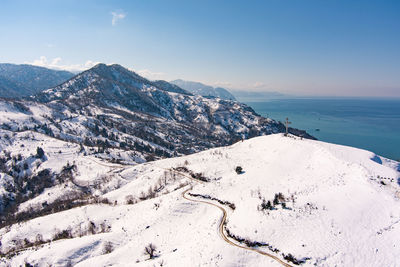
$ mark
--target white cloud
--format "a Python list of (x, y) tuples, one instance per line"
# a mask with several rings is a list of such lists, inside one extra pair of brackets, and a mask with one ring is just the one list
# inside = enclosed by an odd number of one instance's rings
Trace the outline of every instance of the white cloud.
[(100, 62), (95, 62), (91, 60), (86, 61), (84, 64), (69, 64), (71, 65), (66, 64), (62, 64), (62, 58), (60, 57), (53, 58), (52, 60), (48, 60), (45, 56), (41, 56), (40, 58), (35, 60), (32, 62), (24, 62), (24, 64), (29, 64), (48, 68), (53, 69), (61, 70), (65, 70), (74, 72), (78, 72), (83, 71), (92, 67), (99, 63)]
[(126, 14), (122, 12), (111, 12), (112, 16), (112, 25), (115, 26), (118, 20), (121, 20), (125, 18), (126, 16)]
[(58, 65), (61, 61), (62, 59), (60, 57), (56, 57), (58, 58), (55, 58), (51, 61), (51, 65)]
[(252, 84), (252, 87), (255, 88), (262, 88), (266, 86), (266, 84), (262, 82), (254, 82), (256, 83)]
[(135, 72), (141, 76), (142, 76), (150, 80), (159, 80), (164, 79), (165, 81), (166, 73), (160, 72), (154, 72), (147, 69), (139, 70), (129, 69)]

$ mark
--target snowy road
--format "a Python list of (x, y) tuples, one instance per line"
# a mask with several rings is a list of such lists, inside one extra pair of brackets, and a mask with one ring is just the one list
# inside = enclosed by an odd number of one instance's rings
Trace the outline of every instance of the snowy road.
[(268, 256), (269, 257), (275, 260), (281, 264), (286, 267), (291, 267), (291, 265), (287, 264), (277, 257), (266, 252), (253, 248), (251, 248), (239, 245), (231, 241), (226, 235), (224, 231), (224, 225), (227, 219), (227, 212), (225, 208), (219, 205), (206, 201), (194, 199), (189, 198), (186, 194), (187, 193), (192, 189), (190, 188), (189, 188), (182, 193), (182, 197), (187, 200), (195, 202), (208, 204), (218, 208), (223, 212), (223, 216), (220, 222), (219, 227), (219, 232), (224, 241), (231, 245), (244, 249), (256, 252), (262, 255)]
[[(219, 225), (219, 232), (222, 239), (227, 243), (233, 246), (243, 249), (256, 252), (262, 255), (269, 257), (273, 259), (282, 265), (286, 267), (291, 267), (291, 266), (275, 256), (266, 252), (253, 248), (248, 247), (237, 244), (231, 241), (226, 235), (224, 230), (224, 226), (227, 220), (227, 213), (226, 209), (222, 206), (218, 205), (214, 203), (202, 200), (192, 199), (187, 196), (187, 193), (193, 189), (191, 187), (183, 192), (182, 193), (182, 197), (187, 200), (190, 201), (200, 203), (204, 203), (218, 208), (222, 211), (223, 215)], [(193, 178), (185, 173), (181, 172), (175, 170), (175, 172), (180, 174), (180, 175), (184, 176), (197, 183), (204, 183), (204, 182)]]

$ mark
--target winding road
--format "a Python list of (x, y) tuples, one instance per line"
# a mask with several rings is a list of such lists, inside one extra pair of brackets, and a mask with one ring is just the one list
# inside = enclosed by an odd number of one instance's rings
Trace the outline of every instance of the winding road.
[[(252, 251), (265, 256), (269, 257), (273, 259), (282, 265), (286, 267), (292, 267), (291, 265), (287, 263), (280, 259), (276, 256), (258, 249), (240, 245), (230, 240), (226, 234), (225, 235), (224, 226), (225, 225), (227, 218), (227, 213), (226, 209), (222, 206), (218, 205), (214, 203), (203, 200), (193, 199), (187, 196), (187, 193), (193, 189), (189, 188), (182, 192), (182, 197), (187, 200), (190, 201), (194, 202), (207, 204), (215, 207), (221, 210), (223, 214), (219, 226), (219, 233), (223, 240), (229, 244), (236, 247), (247, 250)], [(197, 183), (205, 183), (203, 182), (193, 178), (185, 173), (174, 170), (176, 172), (183, 176), (189, 178)]]

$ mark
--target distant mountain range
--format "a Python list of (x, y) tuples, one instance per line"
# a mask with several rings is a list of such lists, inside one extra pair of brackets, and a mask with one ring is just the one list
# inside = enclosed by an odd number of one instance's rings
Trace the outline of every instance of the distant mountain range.
[(290, 96), (277, 92), (259, 92), (255, 91), (239, 90), (232, 90), (232, 94), (235, 96), (238, 101), (245, 102), (256, 102), (265, 101), (271, 99), (284, 98)]
[(22, 97), (35, 94), (45, 89), (56, 86), (64, 82), (74, 76), (72, 72), (47, 69), (47, 68), (24, 64), (20, 65), (4, 63), (0, 63), (0, 97), (5, 97), (9, 98)]
[(237, 100), (241, 102), (264, 101), (271, 99), (282, 98), (288, 97), (289, 96), (278, 92), (269, 91), (267, 92), (261, 92), (235, 89), (229, 90), (219, 87), (214, 87), (198, 82), (187, 81), (179, 79), (170, 82), (196, 95), (200, 95), (206, 97), (218, 97), (222, 99), (231, 100)]
[(223, 88), (219, 87), (215, 88), (211, 86), (203, 84), (199, 82), (186, 81), (184, 80), (178, 79), (170, 82), (196, 95), (200, 95), (206, 97), (218, 97), (222, 99), (229, 100), (236, 100), (235, 96), (233, 95), (227, 90)]

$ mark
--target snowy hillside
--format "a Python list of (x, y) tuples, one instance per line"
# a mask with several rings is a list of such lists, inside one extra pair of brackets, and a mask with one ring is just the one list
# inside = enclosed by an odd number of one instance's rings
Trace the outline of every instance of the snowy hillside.
[[(10, 136), (11, 141), (1, 141), (2, 150), (6, 147), (11, 157), (16, 156), (17, 165), (24, 161), (34, 165), (32, 173), (48, 168), (55, 173), (71, 170), (66, 176), (59, 175), (53, 186), (44, 190), (19, 207), (19, 213), (51, 206), (51, 199), (71, 197), (70, 208), (64, 201), (54, 214), (36, 214), (10, 226), (5, 222), (0, 230), (2, 259), (0, 264), (15, 266), (27, 264), (42, 266), (131, 266), (274, 266), (299, 264), (306, 266), (400, 266), (398, 238), (400, 234), (400, 164), (367, 151), (279, 134), (257, 137), (225, 147), (211, 149), (196, 154), (135, 165), (113, 164), (91, 154), (88, 148), (55, 139), (42, 144), (43, 135), (28, 132)], [(40, 158), (34, 155), (40, 144), (46, 154)], [(26, 134), (36, 135), (20, 149)], [(20, 160), (15, 153), (22, 153)], [(57, 157), (66, 154), (58, 162)]]
[[(83, 205), (104, 202), (97, 192), (105, 193), (123, 185), (127, 181), (118, 174), (123, 165), (130, 166), (159, 159), (189, 154), (220, 146), (229, 145), (241, 139), (285, 131), (283, 125), (269, 118), (264, 118), (256, 114), (250, 107), (238, 102), (194, 96), (177, 86), (164, 81), (152, 82), (118, 65), (99, 64), (56, 87), (48, 89), (27, 99), (14, 100), (8, 99), (0, 99), (0, 225), (4, 226)], [(314, 138), (303, 131), (290, 128), (290, 132), (309, 138)], [(111, 164), (98, 163), (103, 159)]]

